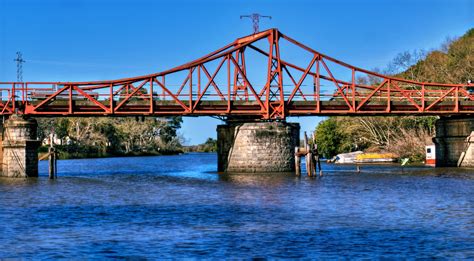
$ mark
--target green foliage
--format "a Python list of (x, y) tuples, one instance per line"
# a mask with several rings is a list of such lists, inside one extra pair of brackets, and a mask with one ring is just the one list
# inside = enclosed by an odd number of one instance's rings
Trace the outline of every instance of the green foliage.
[(202, 151), (205, 152), (216, 152), (217, 150), (217, 140), (210, 138), (209, 137), (203, 145)]
[(344, 152), (351, 149), (351, 145), (349, 141), (349, 137), (343, 130), (343, 124), (334, 117), (331, 117), (319, 123), (316, 129), (316, 134), (315, 141), (318, 146), (319, 152), (326, 158), (331, 158), (339, 153)]
[(180, 116), (171, 118), (128, 118), (38, 118), (39, 128), (39, 139), (44, 139), (50, 135), (50, 133), (54, 133), (56, 142), (60, 141), (58, 148), (61, 158), (90, 157), (101, 157), (111, 155), (172, 154), (181, 151), (181, 142), (177, 134), (177, 130), (181, 127), (182, 120)]
[(339, 153), (348, 152), (358, 150), (367, 150), (373, 152), (390, 152), (403, 157), (409, 158), (413, 161), (419, 161), (424, 158), (424, 152), (425, 140), (430, 138), (434, 133), (434, 123), (435, 119), (432, 117), (418, 117), (414, 116), (398, 117), (383, 117), (368, 116), (364, 117), (330, 117), (318, 125), (316, 129), (316, 142), (320, 151), (324, 157), (331, 157)]
[(470, 29), (465, 35), (456, 40), (451, 39), (447, 39), (446, 43), (442, 46), (441, 50), (435, 50), (431, 52), (423, 59), (419, 59), (415, 65), (400, 73), (397, 76), (416, 80), (437, 82), (444, 83), (465, 83), (469, 80), (474, 81), (474, 29)]
[(185, 148), (185, 151), (192, 152), (216, 152), (217, 150), (217, 140), (212, 138), (208, 138), (204, 143), (199, 145), (193, 146), (189, 146)]
[(180, 117), (171, 117), (173, 118), (168, 118), (166, 119), (167, 123), (161, 128), (160, 129), (160, 134), (162, 139), (165, 143), (169, 143), (175, 138), (177, 134), (177, 130), (181, 127), (182, 122), (182, 118)]

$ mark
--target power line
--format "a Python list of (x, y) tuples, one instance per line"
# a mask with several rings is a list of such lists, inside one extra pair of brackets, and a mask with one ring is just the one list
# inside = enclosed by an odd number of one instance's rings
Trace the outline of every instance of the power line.
[(257, 13), (254, 13), (250, 15), (242, 15), (241, 14), (240, 19), (245, 18), (249, 18), (252, 20), (253, 26), (253, 33), (255, 34), (259, 32), (259, 24), (260, 18), (267, 18), (272, 19), (272, 17), (271, 16), (261, 15)]
[(27, 62), (22, 58), (22, 54), (19, 50), (18, 52), (16, 52), (17, 57), (13, 60), (16, 62), (17, 66), (17, 82), (23, 82), (23, 63)]

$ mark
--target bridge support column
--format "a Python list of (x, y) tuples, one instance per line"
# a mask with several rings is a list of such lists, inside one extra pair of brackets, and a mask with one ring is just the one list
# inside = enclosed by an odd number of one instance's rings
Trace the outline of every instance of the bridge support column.
[(474, 167), (474, 117), (459, 116), (461, 117), (441, 117), (436, 123), (436, 135), (433, 139), (436, 146), (436, 167), (443, 167), (458, 166), (465, 167)]
[(1, 176), (8, 177), (22, 178), (29, 177), (38, 177), (38, 157), (37, 150), (41, 142), (37, 140), (37, 122), (33, 119), (26, 119), (19, 115), (12, 115), (4, 124), (2, 148), (3, 150), (3, 159)]
[(300, 127), (298, 123), (275, 122), (253, 122), (249, 123), (231, 123), (223, 125), (218, 125), (217, 130), (218, 172), (236, 172), (245, 173), (268, 172), (289, 172), (294, 171), (295, 165), (294, 148), (299, 145), (300, 140), (299, 137)]

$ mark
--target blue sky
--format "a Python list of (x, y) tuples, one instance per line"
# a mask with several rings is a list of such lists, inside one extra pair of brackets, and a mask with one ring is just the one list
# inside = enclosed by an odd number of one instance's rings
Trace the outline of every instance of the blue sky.
[[(21, 50), (27, 62), (24, 66), (24, 81), (80, 81), (114, 79), (147, 74), (164, 70), (197, 58), (226, 44), (241, 36), (252, 33), (251, 20), (239, 20), (241, 14), (259, 13), (273, 16), (271, 20), (263, 19), (260, 24), (261, 30), (275, 27), (284, 33), (319, 51), (354, 65), (364, 68), (384, 67), (398, 53), (409, 50), (437, 48), (447, 36), (459, 36), (474, 26), (474, 0), (418, 0), (307, 1), (249, 0), (217, 1), (152, 1), (132, 0), (128, 1), (82, 0), (0, 0), (0, 81), (12, 81), (16, 79), (15, 52)], [(215, 126), (221, 122), (208, 117), (198, 118), (186, 118), (181, 131), (190, 144), (200, 143), (209, 137), (215, 137)], [(312, 131), (321, 117), (290, 118), (289, 120), (301, 123), (303, 130)]]

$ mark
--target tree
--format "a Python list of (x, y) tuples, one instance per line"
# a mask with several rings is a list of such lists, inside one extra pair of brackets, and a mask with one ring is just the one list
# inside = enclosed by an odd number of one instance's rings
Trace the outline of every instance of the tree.
[(205, 152), (213, 152), (217, 151), (217, 140), (212, 138), (208, 138), (202, 146), (202, 151)]
[(166, 124), (163, 125), (160, 129), (160, 133), (161, 139), (164, 143), (165, 144), (169, 144), (175, 139), (177, 135), (177, 131), (181, 126), (182, 121), (182, 117), (173, 117), (169, 118), (166, 118)]
[(72, 157), (76, 155), (102, 156), (110, 154), (133, 154), (165, 152), (166, 153), (173, 153), (180, 150), (181, 146), (181, 140), (177, 135), (177, 130), (181, 127), (182, 117), (166, 118), (159, 118), (151, 117), (140, 120), (133, 118), (112, 118), (108, 117), (88, 118), (38, 118), (39, 127), (38, 131), (40, 139), (45, 139), (53, 130), (58, 138), (64, 139), (67, 137), (73, 142), (63, 148)]
[(339, 153), (344, 152), (351, 149), (351, 145), (349, 141), (348, 137), (345, 133), (341, 131), (341, 124), (335, 117), (331, 117), (319, 123), (315, 131), (315, 142), (318, 146), (319, 152), (326, 158), (331, 158)]

